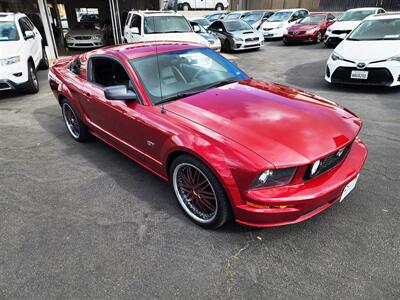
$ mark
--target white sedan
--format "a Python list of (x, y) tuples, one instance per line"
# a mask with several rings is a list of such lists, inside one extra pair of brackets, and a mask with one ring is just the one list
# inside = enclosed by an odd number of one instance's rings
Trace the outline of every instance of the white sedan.
[(70, 31), (65, 35), (66, 43), (67, 48), (96, 48), (105, 46), (105, 34), (98, 24), (91, 22), (81, 22), (73, 25)]
[(327, 63), (325, 78), (329, 83), (380, 86), (400, 86), (400, 14), (384, 14), (369, 17), (362, 22), (344, 41), (339, 44), (330, 57)]

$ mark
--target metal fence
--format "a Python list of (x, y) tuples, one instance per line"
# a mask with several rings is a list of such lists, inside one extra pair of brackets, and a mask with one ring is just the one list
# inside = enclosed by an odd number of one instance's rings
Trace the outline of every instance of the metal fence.
[(388, 10), (400, 10), (400, 0), (334, 0), (336, 1), (328, 0), (320, 0), (319, 10), (343, 11), (348, 9), (360, 7), (382, 7)]

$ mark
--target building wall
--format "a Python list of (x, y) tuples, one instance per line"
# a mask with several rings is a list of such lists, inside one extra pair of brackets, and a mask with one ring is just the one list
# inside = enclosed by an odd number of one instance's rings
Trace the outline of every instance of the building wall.
[(318, 10), (320, 4), (320, 0), (231, 0), (230, 3), (231, 10), (247, 10), (268, 9), (272, 9), (277, 10), (275, 9), (294, 8), (300, 8), (298, 7), (306, 8), (312, 10)]

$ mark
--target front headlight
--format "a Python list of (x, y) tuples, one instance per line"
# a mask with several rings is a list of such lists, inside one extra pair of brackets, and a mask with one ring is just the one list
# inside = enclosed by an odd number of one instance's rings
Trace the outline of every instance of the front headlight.
[(295, 167), (291, 168), (285, 168), (279, 169), (267, 170), (262, 173), (256, 178), (251, 187), (252, 189), (266, 187), (270, 187), (283, 186), (289, 184), (292, 180), (296, 171)]
[(317, 31), (315, 29), (311, 29), (311, 30), (306, 31), (306, 34), (313, 34)]
[(400, 54), (395, 56), (394, 56), (388, 59), (388, 61), (395, 61), (400, 62)]
[(97, 34), (93, 36), (93, 39), (102, 39), (102, 35)]
[(13, 56), (15, 57), (11, 57), (5, 58), (0, 60), (0, 65), (4, 66), (9, 65), (20, 62), (20, 56)]
[(282, 23), (277, 27), (275, 28), (279, 29), (283, 28), (284, 24)]
[(244, 40), (241, 38), (234, 38), (234, 41), (241, 42)]
[(334, 51), (331, 55), (332, 60), (335, 61), (340, 60), (344, 60), (344, 58), (340, 55), (335, 52)]
[(333, 31), (333, 29), (331, 28), (329, 28), (328, 27), (327, 32), (329, 32), (329, 33)]

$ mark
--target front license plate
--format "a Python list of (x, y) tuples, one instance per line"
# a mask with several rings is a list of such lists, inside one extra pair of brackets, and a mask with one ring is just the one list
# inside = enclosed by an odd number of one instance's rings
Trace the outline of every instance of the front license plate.
[(351, 73), (351, 79), (361, 79), (365, 80), (368, 79), (368, 75), (369, 71), (363, 71), (353, 70)]
[(348, 196), (350, 192), (354, 189), (357, 183), (357, 181), (359, 177), (359, 175), (357, 175), (357, 177), (347, 184), (343, 191), (340, 201), (341, 203), (344, 199), (344, 198)]

